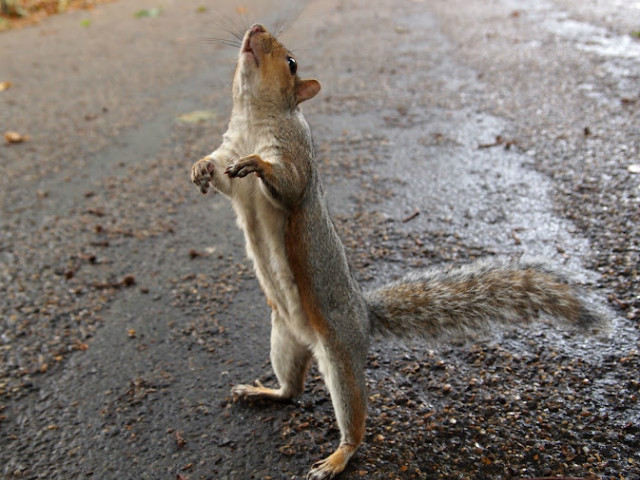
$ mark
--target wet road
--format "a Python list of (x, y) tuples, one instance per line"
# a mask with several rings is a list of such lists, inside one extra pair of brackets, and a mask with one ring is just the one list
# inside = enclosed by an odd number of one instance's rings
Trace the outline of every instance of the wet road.
[(221, 195), (202, 197), (188, 180), (189, 166), (216, 146), (230, 109), (229, 87), (236, 51), (206, 40), (257, 19), (269, 26), (284, 22), (283, 42), (297, 55), (301, 75), (318, 77), (324, 90), (304, 108), (314, 135), (331, 206), (359, 277), (366, 286), (381, 284), (410, 269), (466, 261), (480, 256), (543, 257), (575, 272), (599, 302), (611, 309), (611, 333), (587, 337), (546, 327), (503, 333), (463, 345), (375, 345), (369, 360), (370, 417), (366, 443), (341, 478), (508, 478), (558, 475), (636, 478), (640, 473), (638, 297), (640, 158), (640, 41), (630, 34), (640, 27), (640, 4), (633, 2), (442, 1), (306, 2), (292, 10), (278, 3), (243, 9), (224, 1), (202, 13), (201, 2), (168, 2), (158, 17), (134, 18), (135, 11), (157, 7), (153, 1), (129, 0), (52, 18), (38, 26), (0, 34), (0, 80), (13, 83), (0, 94), (0, 130), (29, 135), (28, 142), (0, 146), (0, 186), (2, 190), (0, 378), (0, 469), (6, 478), (303, 478), (308, 466), (331, 449), (338, 437), (329, 400), (316, 371), (298, 405), (234, 405), (229, 398), (230, 385), (259, 378), (266, 384), (274, 381), (268, 362), (268, 310), (250, 269), (229, 205)]

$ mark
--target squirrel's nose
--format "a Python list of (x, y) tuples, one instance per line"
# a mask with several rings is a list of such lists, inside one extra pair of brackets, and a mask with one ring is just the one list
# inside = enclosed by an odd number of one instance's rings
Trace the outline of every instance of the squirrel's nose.
[(263, 25), (259, 24), (255, 24), (250, 27), (250, 32), (253, 34), (262, 33), (266, 32), (266, 28)]

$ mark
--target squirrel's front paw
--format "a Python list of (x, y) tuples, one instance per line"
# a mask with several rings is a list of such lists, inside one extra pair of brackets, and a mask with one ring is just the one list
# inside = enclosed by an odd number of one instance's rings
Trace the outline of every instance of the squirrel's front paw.
[(214, 177), (215, 167), (212, 157), (207, 156), (194, 163), (191, 170), (191, 180), (200, 190), (204, 194), (206, 194), (209, 188), (210, 183)]
[(231, 178), (242, 178), (251, 173), (255, 173), (260, 177), (264, 176), (265, 166), (265, 162), (261, 159), (259, 155), (253, 154), (242, 158), (241, 158), (233, 164), (228, 167), (224, 172)]

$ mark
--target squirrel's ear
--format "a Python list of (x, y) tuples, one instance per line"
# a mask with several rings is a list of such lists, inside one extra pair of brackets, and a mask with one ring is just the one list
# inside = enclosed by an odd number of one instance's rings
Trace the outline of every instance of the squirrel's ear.
[(312, 98), (317, 95), (321, 88), (320, 84), (317, 80), (311, 79), (301, 80), (297, 82), (295, 88), (296, 100), (298, 104), (302, 102)]

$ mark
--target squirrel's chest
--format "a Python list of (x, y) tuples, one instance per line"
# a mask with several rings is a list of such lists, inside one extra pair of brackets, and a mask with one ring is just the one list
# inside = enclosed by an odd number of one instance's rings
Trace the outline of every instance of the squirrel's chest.
[(251, 196), (240, 199), (234, 199), (233, 204), (236, 212), (238, 224), (243, 231), (245, 236), (247, 254), (254, 264), (257, 277), (270, 303), (276, 305), (279, 311), (286, 315), (293, 315), (299, 308), (299, 296), (293, 273), (290, 267), (286, 251), (285, 240), (286, 213), (269, 202), (256, 196)]

